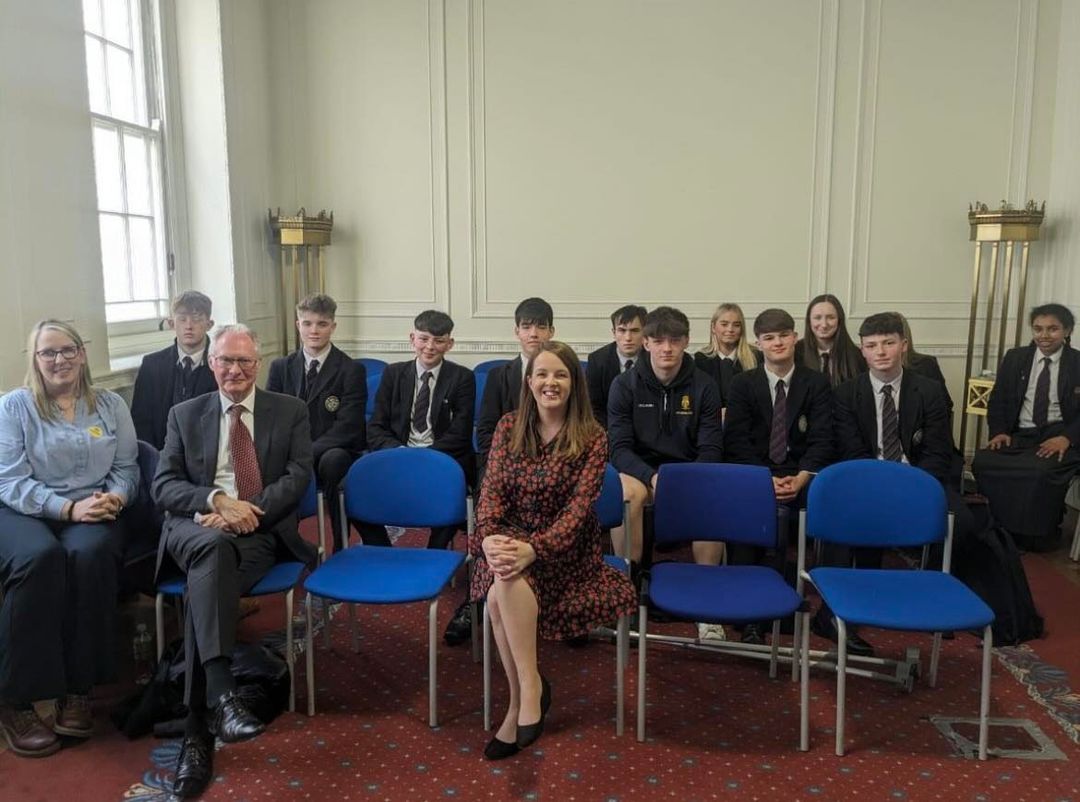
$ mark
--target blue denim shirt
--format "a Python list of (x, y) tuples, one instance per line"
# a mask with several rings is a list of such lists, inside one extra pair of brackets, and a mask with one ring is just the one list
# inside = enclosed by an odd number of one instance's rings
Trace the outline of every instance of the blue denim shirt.
[(106, 390), (97, 390), (97, 411), (90, 414), (84, 401), (77, 402), (74, 422), (42, 420), (28, 388), (18, 388), (0, 398), (0, 502), (19, 513), (32, 516), (59, 519), (67, 500), (78, 501), (100, 491), (117, 493), (128, 503), (133, 502), (137, 494), (139, 478), (136, 435), (129, 410), (119, 395)]

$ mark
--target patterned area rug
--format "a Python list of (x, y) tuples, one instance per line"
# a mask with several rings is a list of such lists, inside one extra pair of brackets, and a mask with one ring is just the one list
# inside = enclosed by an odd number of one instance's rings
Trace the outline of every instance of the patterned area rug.
[[(991, 748), (1043, 759), (996, 758), (984, 763), (962, 757), (964, 741), (974, 741), (978, 699), (979, 646), (971, 635), (945, 642), (937, 689), (920, 682), (910, 694), (884, 683), (854, 678), (848, 681), (847, 757), (833, 755), (835, 677), (822, 671), (812, 674), (811, 752), (797, 753), (798, 687), (786, 679), (769, 680), (764, 663), (664, 647), (649, 648), (648, 741), (635, 741), (636, 649), (627, 676), (627, 734), (614, 734), (614, 646), (601, 641), (577, 649), (558, 643), (542, 644), (541, 663), (555, 690), (547, 730), (536, 746), (505, 762), (487, 763), (480, 755), (489, 736), (481, 727), (481, 672), (465, 647), (439, 647), (439, 729), (427, 727), (426, 607), (360, 608), (360, 654), (352, 653), (344, 614), (335, 617), (330, 651), (316, 645), (318, 715), (284, 714), (256, 741), (218, 749), (209, 800), (304, 799), (403, 800), (679, 800), (740, 799), (993, 800), (1080, 800), (1079, 697), (1069, 689), (1080, 668), (1080, 654), (1070, 648), (1058, 668), (1039, 659), (1044, 647), (1079, 636), (1073, 612), (1080, 590), (1029, 556), (1029, 573), (1049, 625), (1049, 639), (996, 653), (991, 712), (1002, 723), (992, 728)], [(127, 741), (101, 723), (101, 736), (43, 761), (28, 761), (0, 754), (0, 800), (58, 799), (76, 792), (81, 800), (167, 800), (178, 744), (171, 741)], [(870, 631), (865, 634), (884, 656), (900, 656), (909, 644), (921, 648), (925, 673), (931, 639)], [(280, 627), (281, 603), (264, 598), (262, 611), (242, 625), (250, 639)], [(447, 590), (440, 604), (440, 626), (444, 626), (463, 594)], [(504, 679), (495, 674), (496, 721), (506, 701)], [(688, 625), (664, 625), (666, 633), (692, 635)], [(298, 708), (305, 709), (301, 661)]]

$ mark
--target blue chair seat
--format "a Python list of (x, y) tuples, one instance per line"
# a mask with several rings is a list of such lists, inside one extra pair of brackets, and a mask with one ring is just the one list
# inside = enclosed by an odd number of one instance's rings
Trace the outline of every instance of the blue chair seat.
[(621, 573), (629, 575), (629, 566), (625, 559), (616, 555), (608, 554), (603, 557), (605, 563)]
[(186, 590), (186, 580), (182, 577), (162, 581), (157, 588), (158, 593), (168, 596), (176, 596), (183, 595)]
[[(245, 596), (253, 597), (286, 592), (297, 584), (306, 566), (303, 562), (294, 561), (275, 564), (255, 585)], [(157, 589), (159, 593), (168, 596), (176, 596), (183, 595), (186, 590), (186, 580), (181, 577), (168, 580), (160, 583)]]
[(464, 553), (450, 550), (363, 546), (358, 545), (335, 554), (305, 580), (305, 589), (316, 595), (344, 602), (363, 604), (392, 604), (428, 601), (436, 597), (465, 559)]
[(937, 571), (906, 571), (841, 568), (817, 568), (810, 571), (811, 578), (823, 598), (837, 616), (848, 623), (905, 631), (930, 632), (981, 629), (994, 620), (993, 611), (954, 576)]
[(654, 606), (666, 612), (691, 621), (711, 623), (738, 623), (777, 619), (790, 615), (800, 607), (802, 598), (774, 569), (761, 566), (711, 566), (671, 562), (652, 566), (649, 595)]

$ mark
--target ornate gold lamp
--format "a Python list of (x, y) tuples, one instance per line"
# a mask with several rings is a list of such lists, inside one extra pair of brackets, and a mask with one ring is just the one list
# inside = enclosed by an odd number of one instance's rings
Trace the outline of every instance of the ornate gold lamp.
[[(1009, 309), (1015, 263), (1019, 263), (1018, 277), (1015, 283), (1017, 294), (1016, 316), (1014, 322), (1014, 346), (1020, 346), (1025, 329), (1024, 319), (1030, 243), (1038, 239), (1045, 212), (1045, 201), (1040, 208), (1032, 199), (1023, 209), (1015, 209), (1003, 200), (999, 209), (992, 210), (985, 204), (977, 202), (969, 208), (970, 240), (975, 242), (974, 268), (965, 367), (965, 405), (960, 427), (960, 449), (966, 454), (969, 415), (977, 416), (973, 445), (978, 448), (997, 363), (1005, 353), (1007, 333), (1010, 324)], [(985, 317), (979, 369), (974, 371), (974, 352), (981, 293), (980, 278), (987, 244), (989, 244), (988, 273), (985, 288)], [(990, 362), (995, 326), (997, 335), (995, 362)], [(995, 308), (999, 292), (1001, 297), (999, 319), (995, 321)]]
[(305, 208), (301, 207), (295, 216), (282, 216), (279, 208), (276, 214), (268, 209), (268, 218), (275, 239), (280, 245), (279, 259), (281, 291), (282, 345), (284, 351), (288, 351), (289, 332), (294, 331), (294, 347), (299, 348), (299, 335), (291, 324), (296, 303), (308, 294), (315, 292), (325, 292), (325, 275), (323, 247), (331, 244), (331, 234), (333, 226), (333, 211), (328, 216), (324, 209), (315, 217), (307, 216)]

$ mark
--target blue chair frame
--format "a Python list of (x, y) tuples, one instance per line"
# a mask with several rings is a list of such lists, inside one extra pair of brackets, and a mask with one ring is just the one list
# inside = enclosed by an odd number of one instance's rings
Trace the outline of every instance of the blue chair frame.
[[(628, 513), (629, 503), (624, 500), (622, 487), (618, 471), (609, 463), (606, 467), (600, 495), (593, 506), (601, 528), (606, 529), (628, 525)], [(629, 629), (627, 616), (619, 616), (616, 630), (616, 735), (622, 735), (624, 731), (625, 713), (625, 674), (629, 650)], [(491, 640), (492, 631), (487, 605), (483, 604), (483, 714), (485, 731), (491, 731)], [(625, 555), (605, 555), (604, 560), (609, 566), (629, 575), (629, 557)], [(628, 549), (630, 540), (629, 535), (623, 540)]]
[[(307, 658), (308, 714), (315, 715), (315, 697), (310, 596), (318, 597), (353, 604), (398, 604), (428, 601), (429, 675), (429, 726), (437, 727), (437, 623), (438, 597), (463, 561), (465, 554), (451, 550), (356, 545), (339, 551), (308, 576), (304, 584), (308, 594)], [(372, 452), (355, 461), (342, 483), (343, 510), (342, 527), (347, 527), (350, 519), (385, 525), (408, 527), (431, 527), (467, 523), (465, 475), (456, 461), (446, 454), (427, 448), (398, 448)], [(353, 651), (358, 653), (360, 647), (353, 628)]]
[[(294, 589), (307, 566), (298, 560), (276, 563), (252, 588), (244, 597), (254, 597), (283, 593), (285, 600), (285, 649), (290, 681), (289, 712), (295, 711), (295, 646), (293, 634), (293, 611)], [(318, 558), (320, 563), (326, 552), (324, 500), (314, 475), (298, 506), (298, 519), (304, 520), (313, 516), (318, 517)], [(160, 661), (164, 648), (164, 597), (185, 597), (187, 589), (185, 576), (159, 582), (155, 602), (155, 615), (157, 646), (157, 656)], [(311, 617), (308, 609), (308, 636), (310, 641)], [(183, 616), (181, 616), (181, 632), (183, 632)], [(330, 623), (327, 616), (325, 623)]]
[[(807, 509), (800, 517), (799, 550), (799, 578), (814, 585), (835, 616), (838, 635), (836, 667), (837, 681), (835, 754), (843, 757), (847, 661), (847, 625), (857, 624), (901, 631), (934, 633), (928, 681), (935, 687), (942, 631), (983, 630), (982, 679), (979, 724), (979, 760), (986, 760), (987, 751), (993, 612), (977, 595), (949, 573), (952, 552), (953, 516), (948, 512), (944, 490), (936, 478), (913, 466), (881, 460), (853, 460), (832, 465), (821, 472), (810, 486)], [(944, 543), (942, 570), (874, 569), (842, 567), (819, 567), (805, 571), (806, 537), (853, 547), (908, 547)], [(803, 611), (801, 629), (802, 653), (800, 747), (804, 751), (809, 749), (809, 611)]]
[[(781, 619), (803, 608), (803, 597), (786, 583), (781, 572), (767, 566), (715, 566), (665, 562), (651, 567), (643, 576), (639, 612), (638, 694), (637, 740), (645, 741), (648, 604), (684, 620), (717, 623), (750, 623), (766, 620), (774, 621), (770, 646), (724, 643), (705, 647), (692, 640), (677, 639), (685, 645), (758, 657), (768, 655), (771, 679), (777, 676)], [(774, 548), (780, 546), (777, 505), (770, 471), (765, 467), (716, 463), (685, 463), (660, 466), (650, 531), (646, 526), (646, 556), (651, 552), (652, 542), (673, 544), (689, 541), (718, 541)]]

